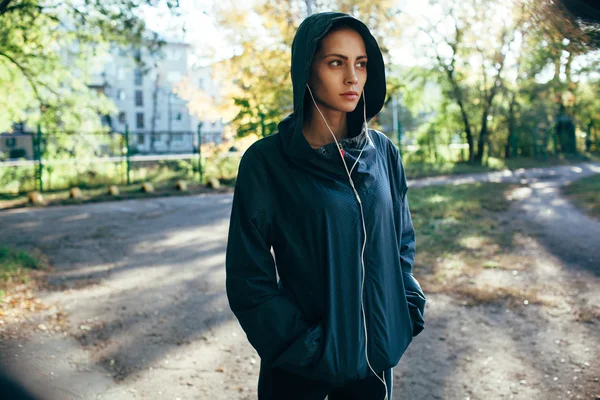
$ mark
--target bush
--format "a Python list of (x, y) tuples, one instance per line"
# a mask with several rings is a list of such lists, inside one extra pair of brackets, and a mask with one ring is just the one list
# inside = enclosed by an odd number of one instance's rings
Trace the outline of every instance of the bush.
[(24, 193), (35, 189), (36, 183), (34, 166), (7, 166), (9, 167), (0, 166), (0, 193)]

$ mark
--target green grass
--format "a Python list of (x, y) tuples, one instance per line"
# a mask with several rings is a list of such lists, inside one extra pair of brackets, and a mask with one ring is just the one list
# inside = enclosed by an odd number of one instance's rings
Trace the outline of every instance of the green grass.
[(498, 245), (502, 244), (502, 236), (495, 220), (497, 213), (507, 210), (510, 203), (504, 194), (512, 185), (511, 184), (477, 183), (478, 184), (425, 187), (410, 189), (408, 196), (415, 230), (419, 233), (420, 247), (428, 250), (420, 254), (420, 257), (430, 255), (434, 258), (463, 251), (474, 253), (470, 248), (469, 240), (480, 240), (491, 241)]
[(39, 261), (29, 253), (5, 247), (0, 247), (0, 302), (1, 302), (8, 288), (13, 285), (28, 283), (30, 280), (30, 270), (39, 270), (41, 266)]
[(487, 161), (487, 165), (479, 165), (463, 162), (456, 163), (452, 162), (436, 163), (427, 163), (405, 162), (405, 167), (407, 178), (412, 179), (443, 175), (455, 175), (498, 171), (507, 169), (510, 170), (516, 170), (522, 168), (549, 167), (550, 166), (574, 164), (589, 161), (600, 161), (600, 154), (594, 153), (587, 153), (583, 154), (551, 156), (545, 159), (536, 159), (532, 157), (516, 157), (507, 160), (503, 159), (490, 157)]
[[(124, 163), (107, 163), (105, 164), (79, 165), (74, 164), (56, 165), (49, 165), (44, 167), (43, 178), (44, 191), (48, 193), (67, 191), (73, 187), (89, 190), (101, 189), (101, 191), (109, 185), (125, 185), (127, 181), (126, 167)], [(129, 177), (131, 183), (138, 184), (149, 182), (156, 186), (163, 186), (172, 184), (175, 180), (182, 179), (192, 183), (198, 180), (197, 164), (195, 160), (163, 160), (159, 161), (132, 161)], [(0, 200), (12, 199), (16, 194), (25, 194), (37, 188), (37, 184), (32, 166), (3, 167), (0, 162)], [(241, 157), (237, 154), (221, 153), (203, 160), (203, 178), (205, 184), (211, 178), (218, 178), (222, 183), (235, 178)]]
[[(513, 288), (485, 287), (478, 284), (478, 276), (490, 270), (509, 270), (518, 269), (518, 263), (527, 264), (527, 260), (521, 258), (512, 251), (518, 244), (519, 229), (512, 224), (503, 223), (501, 216), (511, 206), (508, 194), (517, 185), (502, 183), (478, 183), (461, 185), (413, 188), (409, 192), (408, 197), (417, 240), (417, 255), (414, 268), (416, 275), (423, 285), (424, 290), (429, 293), (442, 292), (467, 300), (472, 304), (491, 303), (497, 301), (507, 301), (512, 304), (518, 304), (522, 295)], [(535, 294), (531, 293), (528, 298), (535, 299)]]
[(563, 189), (563, 193), (578, 207), (588, 214), (596, 218), (600, 219), (600, 174), (596, 174), (576, 181), (567, 186)]

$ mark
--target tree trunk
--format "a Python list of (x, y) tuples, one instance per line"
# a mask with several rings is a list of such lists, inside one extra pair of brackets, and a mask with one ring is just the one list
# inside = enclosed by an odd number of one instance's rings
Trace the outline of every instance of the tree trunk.
[(516, 98), (516, 94), (512, 93), (511, 101), (509, 105), (508, 120), (508, 135), (507, 140), (505, 146), (505, 158), (508, 159), (517, 155), (515, 154), (514, 141), (516, 140), (515, 133), (515, 114)]
[(468, 144), (469, 152), (469, 162), (473, 161), (474, 155), (474, 147), (473, 136), (471, 130), (469, 121), (462, 98), (462, 93), (458, 84), (454, 78), (453, 70), (446, 68), (447, 75), (452, 85), (455, 97), (460, 109)]
[(473, 135), (471, 131), (470, 125), (467, 114), (464, 107), (462, 100), (459, 100), (458, 103), (460, 108), (464, 126), (465, 132), (467, 139), (469, 154), (468, 160), (469, 162), (473, 161), (474, 157), (474, 144)]
[(593, 120), (590, 120), (590, 121), (587, 126), (587, 131), (585, 144), (586, 150), (587, 152), (591, 152), (592, 140), (592, 132)]
[(473, 161), (478, 164), (482, 164), (483, 157), (483, 153), (485, 148), (485, 144), (487, 140), (487, 136), (488, 132), (487, 127), (487, 119), (489, 111), (489, 107), (486, 106), (483, 113), (481, 123), (481, 128), (478, 143), (477, 153)]
[(478, 151), (473, 161), (479, 164), (481, 164), (483, 157), (483, 153), (485, 148), (485, 144), (487, 140), (488, 131), (487, 126), (487, 119), (490, 114), (491, 107), (495, 96), (500, 86), (500, 81), (499, 81), (503, 66), (504, 62), (504, 57), (498, 70), (498, 74), (496, 79), (494, 85), (490, 91), (489, 96), (486, 102), (482, 117), (480, 134), (478, 144)]

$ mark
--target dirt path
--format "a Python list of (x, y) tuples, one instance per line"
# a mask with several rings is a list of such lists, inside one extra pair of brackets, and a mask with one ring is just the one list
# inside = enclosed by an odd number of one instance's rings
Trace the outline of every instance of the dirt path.
[[(259, 360), (227, 305), (224, 283), (224, 256), (231, 195), (207, 195), (0, 212), (0, 243), (23, 248), (37, 248), (46, 253), (57, 270), (49, 277), (51, 287), (40, 295), (43, 301), (55, 308), (20, 323), (0, 327), (9, 338), (0, 343), (0, 361), (30, 386), (50, 399), (255, 399)], [(561, 199), (558, 188), (572, 179), (600, 172), (600, 163), (444, 178), (431, 178), (408, 183), (411, 187), (488, 181), (510, 181), (524, 184), (513, 193), (514, 202), (510, 211), (500, 217), (515, 225), (515, 251), (533, 262), (527, 267), (490, 271), (484, 278), (492, 282), (501, 281), (516, 287), (536, 286), (546, 305), (536, 304), (511, 309), (497, 306), (468, 306), (448, 295), (430, 295), (426, 313), (427, 325), (395, 369), (394, 399), (589, 399), (600, 393), (600, 321), (593, 316), (600, 305), (600, 263), (598, 256), (600, 222), (588, 218)], [(61, 309), (69, 316), (65, 327), (53, 325), (51, 315)]]

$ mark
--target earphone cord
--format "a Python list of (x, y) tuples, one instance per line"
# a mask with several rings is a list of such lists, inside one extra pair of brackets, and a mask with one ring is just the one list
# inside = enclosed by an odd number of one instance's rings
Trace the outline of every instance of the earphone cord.
[(366, 117), (366, 99), (364, 91), (362, 92), (364, 105), (363, 110), (364, 119), (363, 128), (368, 139), (368, 140), (363, 146), (357, 158), (352, 167), (349, 171), (343, 156), (342, 149), (339, 144), (335, 135), (327, 122), (327, 121), (317, 104), (310, 88), (307, 83), (307, 86), (313, 102), (316, 108), (334, 139), (341, 157), (351, 185), (360, 207), (362, 224), (364, 236), (363, 246), (361, 252), (362, 281), (361, 286), (361, 307), (363, 319), (363, 324), (365, 335), (365, 355), (367, 363), (374, 375), (384, 384), (385, 390), (385, 395), (384, 400), (388, 400), (388, 389), (385, 380), (385, 374), (383, 374), (383, 380), (379, 377), (372, 367), (368, 357), (368, 337), (366, 323), (366, 317), (364, 307), (363, 298), (365, 274), (364, 258), (364, 254), (367, 238), (367, 234), (363, 211), (362, 202), (351, 177), (351, 174), (359, 159), (370, 138), (368, 134), (368, 125)]

